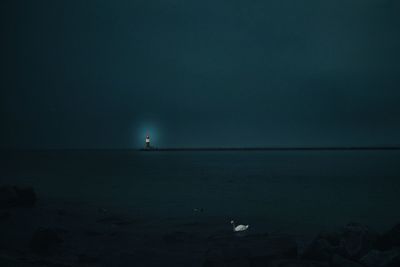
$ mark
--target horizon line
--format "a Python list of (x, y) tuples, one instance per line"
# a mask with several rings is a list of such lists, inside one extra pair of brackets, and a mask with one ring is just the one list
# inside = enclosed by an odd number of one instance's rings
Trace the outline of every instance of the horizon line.
[(139, 151), (200, 151), (284, 151), (282, 150), (291, 151), (302, 150), (306, 151), (315, 150), (315, 151), (320, 150), (400, 150), (400, 146), (325, 146), (323, 147), (166, 147), (164, 148), (160, 147), (140, 148)]
[(286, 146), (276, 147), (272, 146), (268, 147), (263, 147), (258, 147), (156, 147), (144, 148), (146, 147), (138, 148), (0, 148), (0, 151), (58, 151), (56, 150), (72, 151), (87, 150), (85, 151), (96, 150), (104, 150), (137, 151), (242, 151), (270, 151), (277, 150), (275, 151), (284, 150), (400, 150), (400, 146)]

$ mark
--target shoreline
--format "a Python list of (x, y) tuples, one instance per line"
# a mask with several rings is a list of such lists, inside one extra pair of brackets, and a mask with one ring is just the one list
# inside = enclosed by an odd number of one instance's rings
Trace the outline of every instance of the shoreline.
[(328, 146), (322, 147), (161, 147), (139, 148), (0, 148), (0, 153), (35, 152), (96, 152), (103, 151), (101, 152), (114, 151), (127, 152), (144, 151), (148, 152), (155, 151), (395, 151), (400, 150), (400, 146)]
[(201, 148), (194, 147), (190, 148), (142, 148), (137, 151), (153, 152), (184, 151), (353, 151), (360, 151), (391, 150), (400, 150), (400, 147), (220, 147), (222, 148), (214, 147), (209, 147)]

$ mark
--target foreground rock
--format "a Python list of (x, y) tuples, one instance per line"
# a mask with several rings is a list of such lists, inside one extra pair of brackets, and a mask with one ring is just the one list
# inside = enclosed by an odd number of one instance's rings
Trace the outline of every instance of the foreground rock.
[(51, 254), (63, 241), (58, 231), (51, 229), (46, 229), (40, 229), (35, 232), (31, 240), (30, 245), (31, 250), (36, 253), (44, 255), (45, 254)]
[(36, 195), (32, 187), (27, 187), (11, 186), (5, 185), (7, 186), (0, 186), (0, 208), (24, 207), (32, 207), (36, 204), (37, 199)]
[(2, 255), (0, 255), (0, 266), (9, 267), (17, 266), (18, 267), (31, 267), (32, 265), (26, 262), (20, 261), (16, 259)]
[(370, 230), (367, 226), (355, 223), (350, 223), (337, 232), (321, 234), (315, 239), (305, 251), (301, 258), (312, 260), (325, 260), (332, 261), (332, 257), (336, 254), (351, 260), (357, 260), (369, 252), (374, 246), (378, 237), (376, 233)]
[(378, 240), (377, 243), (377, 248), (381, 250), (387, 250), (391, 249), (395, 247), (400, 247), (400, 223), (399, 223), (390, 230), (382, 235)]
[(10, 212), (8, 211), (0, 211), (0, 222), (9, 218), (10, 216)]
[(355, 261), (347, 259), (339, 255), (335, 254), (332, 258), (331, 265), (329, 266), (334, 267), (363, 267), (363, 265)]
[(326, 261), (330, 261), (335, 253), (338, 249), (338, 246), (332, 243), (320, 236), (315, 239), (309, 246), (305, 251), (302, 256), (303, 259), (309, 260)]
[(396, 267), (400, 266), (400, 248), (396, 248), (388, 251), (384, 251), (372, 250), (367, 254), (360, 260), (365, 266), (370, 267)]
[(344, 227), (341, 234), (340, 247), (342, 254), (347, 257), (353, 259), (358, 259), (364, 255), (372, 249), (378, 237), (378, 235), (374, 232), (367, 226), (355, 223), (351, 223)]
[(330, 267), (329, 263), (327, 262), (308, 261), (306, 260), (275, 260), (273, 261), (272, 261), (266, 266), (271, 267)]

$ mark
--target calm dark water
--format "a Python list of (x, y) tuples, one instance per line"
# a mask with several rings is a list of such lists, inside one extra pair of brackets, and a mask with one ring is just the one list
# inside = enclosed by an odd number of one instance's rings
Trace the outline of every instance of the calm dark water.
[(67, 202), (90, 206), (105, 207), (145, 218), (164, 220), (171, 219), (184, 221), (195, 216), (201, 216), (202, 220), (219, 221), (228, 221), (232, 218), (252, 225), (255, 230), (293, 231), (297, 232), (326, 229), (354, 221), (367, 224), (377, 229), (387, 229), (400, 220), (400, 151), (313, 151), (203, 152), (80, 151), (37, 151), (35, 152), (4, 152), (1, 157), (2, 168), (1, 179), (6, 183), (33, 185), (43, 201)]

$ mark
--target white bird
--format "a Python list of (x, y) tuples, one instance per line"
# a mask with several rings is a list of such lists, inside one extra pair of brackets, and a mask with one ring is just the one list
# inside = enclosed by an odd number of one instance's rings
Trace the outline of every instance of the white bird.
[(235, 232), (239, 232), (246, 231), (249, 227), (249, 225), (238, 225), (236, 226), (234, 221), (232, 219), (231, 223), (233, 227), (233, 231)]

